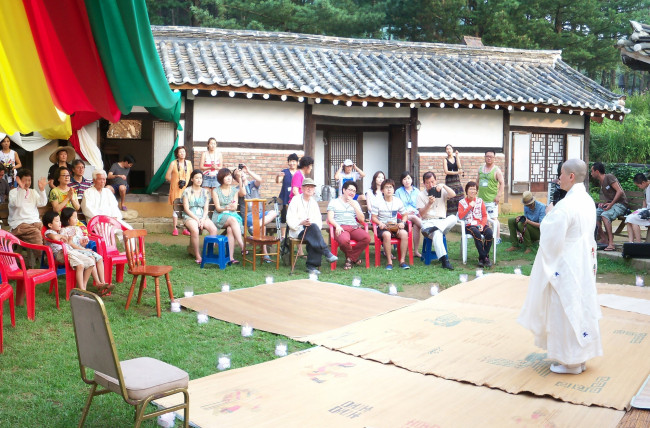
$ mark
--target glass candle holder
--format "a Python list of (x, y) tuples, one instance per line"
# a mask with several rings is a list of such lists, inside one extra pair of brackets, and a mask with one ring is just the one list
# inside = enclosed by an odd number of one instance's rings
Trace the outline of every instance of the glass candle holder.
[(204, 324), (208, 322), (209, 318), (207, 314), (207, 310), (203, 309), (205, 310), (201, 310), (197, 315), (197, 322), (200, 324)]
[(288, 347), (287, 343), (284, 341), (278, 341), (277, 343), (276, 341), (275, 354), (276, 356), (283, 357), (287, 355)]
[(221, 292), (229, 292), (230, 290), (230, 285), (227, 283), (223, 283), (221, 287)]
[(230, 354), (226, 353), (219, 353), (218, 356), (217, 369), (220, 370), (225, 370), (230, 368), (231, 367), (231, 363)]
[(246, 323), (244, 323), (241, 327), (241, 335), (244, 337), (251, 337), (253, 334), (253, 328), (250, 324)]
[(468, 274), (460, 274), (459, 277), (459, 281), (462, 283), (464, 283), (468, 281)]
[(514, 273), (518, 275), (521, 275), (522, 273), (521, 266), (516, 266), (514, 269)]
[(181, 306), (180, 302), (174, 301), (172, 301), (171, 304), (171, 312), (175, 312), (176, 313), (181, 311)]
[(274, 280), (273, 276), (269, 276), (271, 275), (267, 276), (266, 275), (265, 282), (267, 284), (273, 284)]
[(636, 275), (635, 281), (635, 285), (640, 287), (644, 287), (644, 279), (642, 275)]
[(318, 275), (314, 273), (310, 273), (309, 275), (309, 279), (313, 281), (318, 281)]
[(184, 297), (191, 297), (194, 295), (193, 286), (194, 285), (186, 285), (184, 289)]
[(439, 287), (436, 285), (434, 285), (430, 287), (430, 294), (431, 296), (435, 296), (438, 295), (439, 291)]
[(483, 276), (483, 269), (476, 269), (476, 277), (478, 278)]
[(352, 282), (352, 286), (356, 287), (360, 287), (361, 283), (361, 278), (357, 276), (353, 278)]
[(397, 289), (395, 285), (393, 284), (389, 284), (388, 290), (388, 294), (393, 296), (397, 295)]

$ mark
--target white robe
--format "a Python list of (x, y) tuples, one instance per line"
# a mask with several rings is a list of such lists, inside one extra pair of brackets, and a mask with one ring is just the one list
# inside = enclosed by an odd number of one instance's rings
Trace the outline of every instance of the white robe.
[(540, 244), (531, 274), (527, 296), (518, 321), (522, 325), (533, 332), (536, 346), (547, 350), (547, 357), (563, 364), (577, 364), (603, 354), (598, 321), (602, 316), (598, 301), (595, 281), (596, 273), (596, 243), (594, 237), (596, 222), (595, 205), (582, 183), (577, 183), (543, 220), (540, 229)]

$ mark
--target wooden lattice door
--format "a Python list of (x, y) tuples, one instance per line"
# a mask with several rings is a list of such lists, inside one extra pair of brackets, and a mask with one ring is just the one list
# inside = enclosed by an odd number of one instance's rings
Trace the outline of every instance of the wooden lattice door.
[(563, 161), (565, 157), (566, 144), (565, 135), (557, 134), (532, 134), (530, 142), (530, 187), (532, 192), (540, 192), (547, 191), (548, 187), (548, 182), (555, 177), (556, 173), (557, 164)]
[(345, 159), (350, 159), (355, 164), (362, 168), (362, 158), (361, 137), (358, 132), (335, 131), (327, 131), (325, 134), (325, 139), (327, 143), (326, 147), (325, 177), (326, 183), (337, 188), (337, 184), (334, 175)]

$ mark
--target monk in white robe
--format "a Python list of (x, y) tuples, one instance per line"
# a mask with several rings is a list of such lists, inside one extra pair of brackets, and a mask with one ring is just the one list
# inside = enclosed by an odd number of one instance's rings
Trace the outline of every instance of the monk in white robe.
[(536, 346), (547, 350), (548, 358), (560, 362), (550, 367), (554, 373), (578, 374), (585, 370), (587, 359), (603, 355), (598, 321), (602, 316), (598, 302), (595, 280), (596, 275), (595, 204), (587, 192), (583, 183), (587, 173), (587, 166), (582, 160), (570, 159), (563, 164), (560, 179), (560, 187), (569, 193), (555, 207), (549, 206), (548, 212), (541, 224), (541, 236), (539, 248), (531, 274), (527, 296), (518, 321), (522, 325), (533, 332)]

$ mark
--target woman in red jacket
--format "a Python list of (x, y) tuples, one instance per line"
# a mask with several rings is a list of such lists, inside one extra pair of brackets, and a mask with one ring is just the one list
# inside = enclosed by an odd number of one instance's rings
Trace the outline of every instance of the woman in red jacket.
[(481, 198), (477, 198), (478, 188), (476, 182), (471, 181), (466, 184), (465, 189), (466, 198), (459, 200), (458, 211), (458, 215), (459, 219), (464, 220), (466, 225), (466, 233), (470, 233), (474, 239), (475, 245), (479, 254), (478, 267), (491, 267), (492, 263), (489, 258), (490, 249), (493, 243), (493, 232), (488, 223), (488, 219), (485, 204)]

